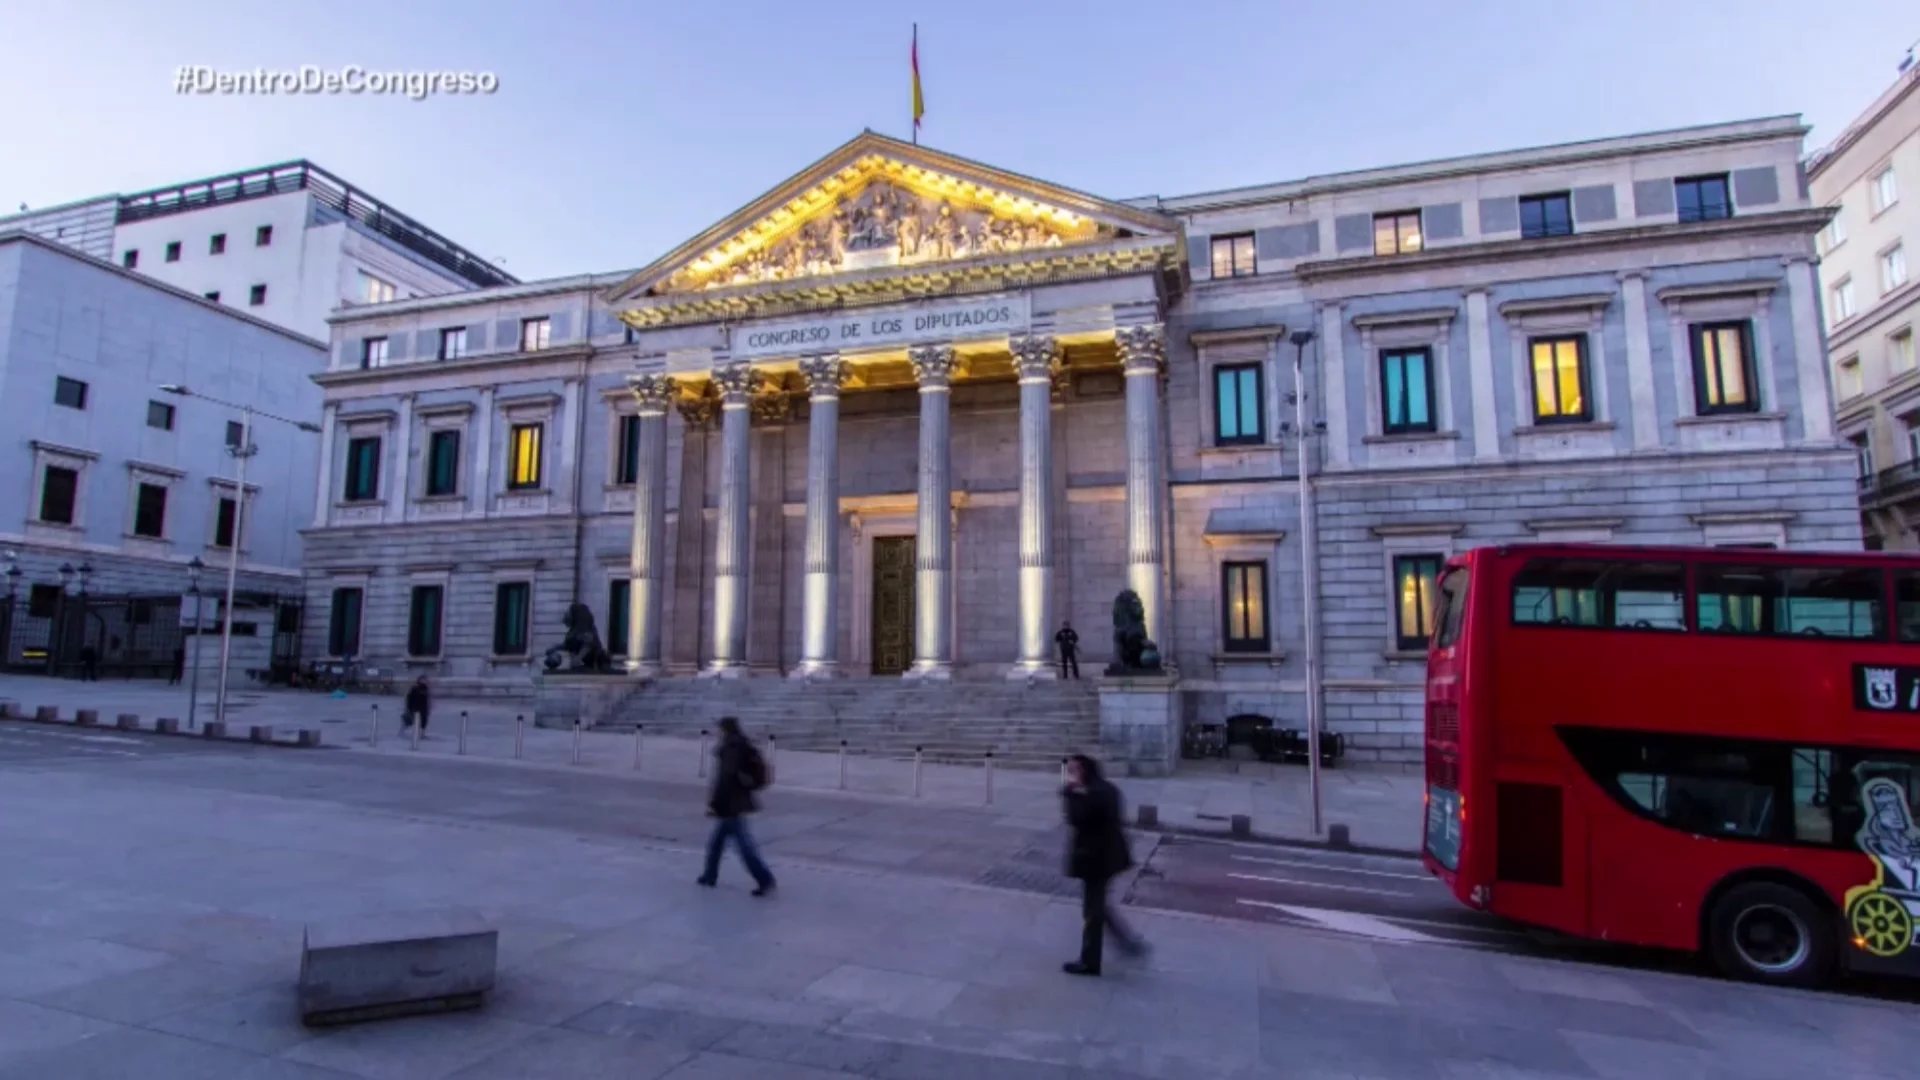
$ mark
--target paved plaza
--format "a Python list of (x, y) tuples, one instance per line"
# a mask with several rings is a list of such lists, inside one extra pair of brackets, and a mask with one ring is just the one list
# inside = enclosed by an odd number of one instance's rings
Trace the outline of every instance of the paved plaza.
[[(9, 855), (0, 886), (0, 1080), (430, 1078), (871, 1076), (880, 1080), (1259, 1077), (1905, 1077), (1920, 1043), (1910, 1002), (1760, 989), (1686, 974), (1175, 914), (1130, 904), (1126, 912), (1158, 947), (1143, 964), (1112, 963), (1104, 980), (1073, 980), (1058, 972), (1078, 932), (1075, 901), (1042, 889), (1058, 882), (1058, 813), (774, 788), (759, 824), (782, 887), (772, 900), (752, 899), (736, 862), (724, 867), (719, 890), (694, 887), (701, 822), (689, 786), (603, 770), (255, 747), (0, 722), (0, 845)], [(446, 906), (474, 909), (501, 928), (499, 988), (482, 1011), (313, 1031), (298, 1025), (292, 994), (305, 921)], [(997, 867), (1032, 866), (1003, 889), (975, 884)]]

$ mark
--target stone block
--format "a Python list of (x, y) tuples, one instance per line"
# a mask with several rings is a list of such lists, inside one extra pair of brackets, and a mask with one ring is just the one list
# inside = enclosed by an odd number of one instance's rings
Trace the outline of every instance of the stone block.
[(97, 710), (91, 709), (81, 709), (76, 711), (75, 722), (77, 726), (97, 726), (99, 722), (99, 714)]
[(1249, 815), (1236, 814), (1230, 816), (1230, 831), (1232, 835), (1240, 837), (1247, 837), (1251, 835), (1251, 820)]
[(1331, 823), (1328, 828), (1328, 846), (1337, 849), (1350, 849), (1352, 845), (1349, 827), (1344, 824)]
[(227, 726), (225, 722), (219, 721), (209, 721), (202, 726), (202, 737), (209, 739), (223, 739), (227, 737)]
[(300, 1013), (304, 1024), (323, 1025), (478, 1007), (494, 986), (498, 952), (498, 931), (475, 913), (461, 910), (383, 913), (326, 923), (307, 924), (304, 936), (298, 991)]
[(300, 747), (318, 747), (322, 745), (322, 732), (318, 729), (299, 729), (296, 734), (296, 745)]
[(272, 743), (274, 736), (274, 728), (270, 725), (252, 725), (249, 730), (249, 740), (254, 743)]
[(13, 719), (20, 718), (21, 714), (20, 706), (16, 702), (8, 701), (0, 701), (0, 718)]
[(116, 725), (119, 730), (126, 731), (134, 731), (139, 729), (139, 716), (135, 714), (119, 714), (116, 719)]
[(1120, 678), (1104, 684), (1099, 689), (1100, 740), (1105, 757), (1114, 767), (1123, 767), (1129, 776), (1164, 776), (1173, 773), (1180, 740), (1176, 680), (1168, 677)]
[(157, 734), (166, 734), (170, 735), (178, 733), (180, 721), (176, 718), (163, 717), (156, 720), (154, 730)]
[(1159, 823), (1156, 804), (1140, 804), (1136, 811), (1136, 825), (1140, 828), (1157, 828)]

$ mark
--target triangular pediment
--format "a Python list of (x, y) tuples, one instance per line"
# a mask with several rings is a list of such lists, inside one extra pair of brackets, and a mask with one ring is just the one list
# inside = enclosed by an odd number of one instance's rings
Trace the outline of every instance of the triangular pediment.
[(616, 307), (646, 302), (649, 298), (688, 297), (798, 283), (815, 286), (840, 277), (1026, 257), (1140, 238), (1178, 239), (1178, 224), (1167, 217), (1026, 178), (869, 132), (860, 136), (634, 276), (608, 294)]

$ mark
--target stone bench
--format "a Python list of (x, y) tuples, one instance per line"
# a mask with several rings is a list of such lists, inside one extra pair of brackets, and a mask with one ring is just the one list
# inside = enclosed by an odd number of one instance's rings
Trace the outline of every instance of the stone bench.
[(478, 1007), (495, 984), (499, 933), (474, 912), (457, 910), (385, 913), (306, 925), (298, 993), (302, 1023), (316, 1026)]

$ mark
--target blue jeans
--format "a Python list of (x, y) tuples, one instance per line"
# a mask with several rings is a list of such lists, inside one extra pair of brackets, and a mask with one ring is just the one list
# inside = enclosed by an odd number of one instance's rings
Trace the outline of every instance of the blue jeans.
[(720, 861), (727, 841), (731, 838), (737, 847), (743, 862), (756, 884), (763, 888), (773, 885), (773, 876), (760, 857), (744, 816), (718, 818), (711, 835), (707, 849), (703, 879), (710, 882), (716, 880)]

